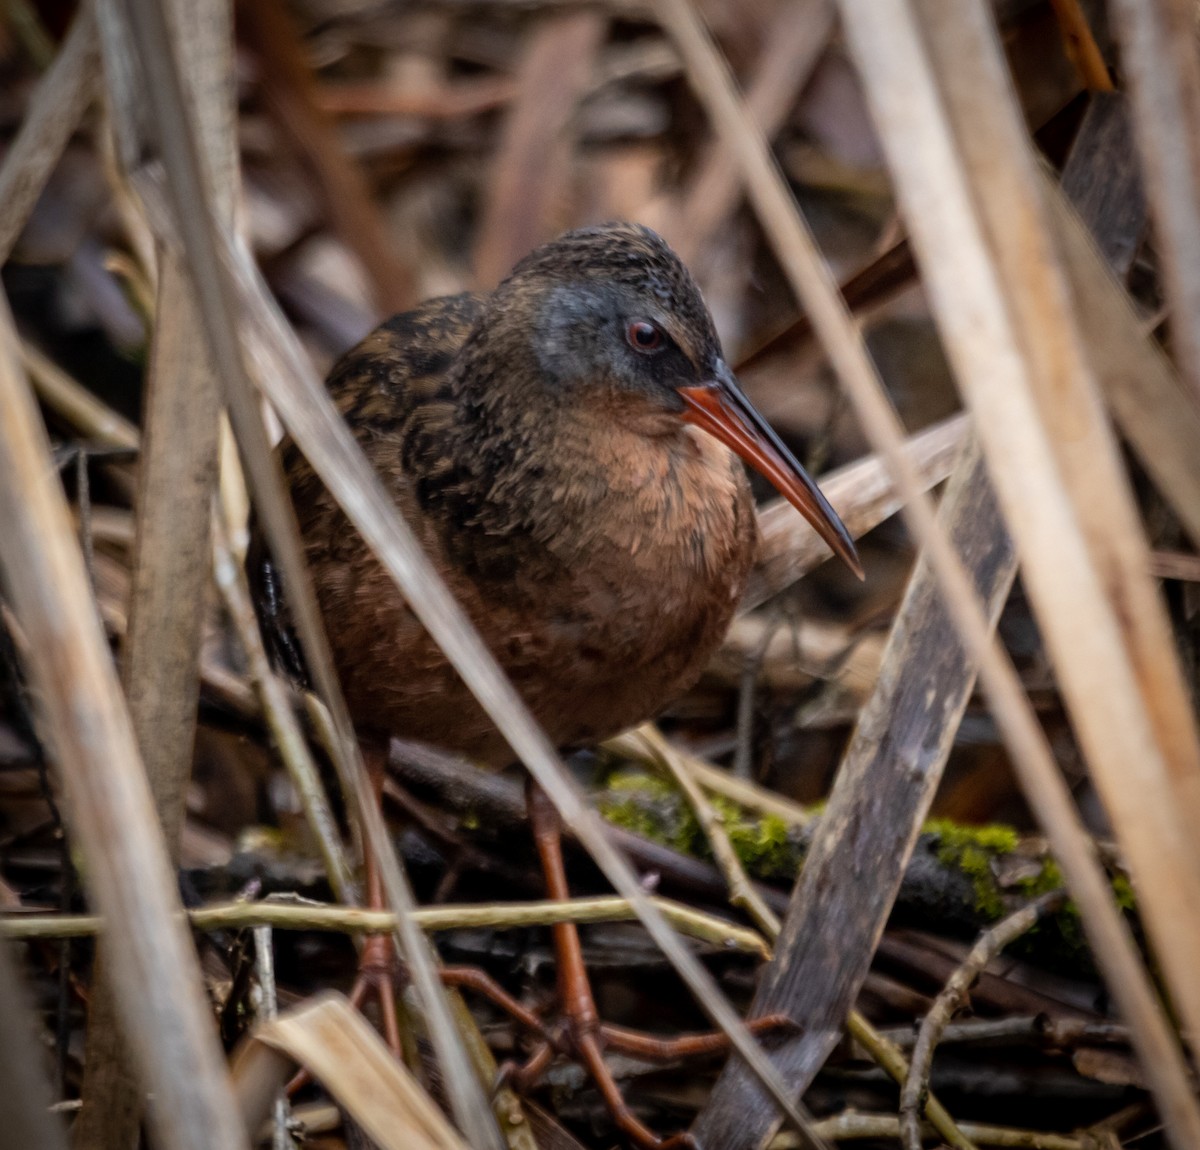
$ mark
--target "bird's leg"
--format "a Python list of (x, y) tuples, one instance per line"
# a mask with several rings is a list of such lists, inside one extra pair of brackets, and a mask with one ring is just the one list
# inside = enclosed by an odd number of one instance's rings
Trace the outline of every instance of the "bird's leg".
[(540, 1018), (511, 995), (497, 982), (481, 968), (470, 966), (445, 966), (438, 971), (443, 986), (470, 989), (491, 1001), (521, 1025), (539, 1036), (544, 1042), (553, 1043), (554, 1037)]
[[(669, 1039), (608, 1024), (601, 1024), (600, 1031), (606, 1047), (631, 1056), (655, 1062), (669, 1062), (724, 1052), (730, 1049), (731, 1044), (727, 1035), (721, 1032), (712, 1032), (686, 1035)], [(797, 1028), (795, 1022), (785, 1014), (770, 1014), (746, 1022), (747, 1029), (756, 1036), (771, 1034), (785, 1036), (795, 1035)]]
[[(551, 926), (556, 955), (558, 988), (572, 1046), (594, 1080), (615, 1123), (631, 1140), (644, 1150), (680, 1150), (696, 1145), (690, 1135), (684, 1134), (666, 1140), (660, 1139), (638, 1120), (628, 1106), (603, 1057), (600, 1022), (583, 958), (578, 931), (575, 924), (562, 922)], [(528, 780), (526, 792), (528, 812), (545, 879), (547, 896), (553, 900), (569, 899), (561, 841), (561, 823), (557, 811), (547, 796), (535, 782)]]
[[(384, 1038), (390, 1050), (399, 1057), (402, 1051), (396, 1012), (394, 981), (397, 969), (397, 961), (391, 933), (366, 936), (359, 960), (357, 978), (350, 995), (350, 1001), (356, 1008), (361, 1009), (370, 992), (374, 989), (380, 1012)], [(364, 850), (366, 897), (367, 908), (374, 910), (386, 909), (381, 877), (374, 852), (364, 836)], [(362, 748), (364, 762), (370, 778), (375, 802), (381, 804), (387, 757), (387, 748), (365, 743)]]

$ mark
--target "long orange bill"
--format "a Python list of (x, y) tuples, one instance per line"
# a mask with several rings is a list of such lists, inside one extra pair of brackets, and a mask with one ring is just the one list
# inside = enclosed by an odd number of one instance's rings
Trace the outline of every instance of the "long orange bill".
[(728, 369), (721, 365), (717, 379), (703, 385), (679, 388), (678, 393), (686, 404), (683, 418), (715, 437), (757, 470), (804, 516), (830, 547), (861, 580), (864, 575), (853, 540), (841, 520), (806, 471), (766, 421), (751, 404)]

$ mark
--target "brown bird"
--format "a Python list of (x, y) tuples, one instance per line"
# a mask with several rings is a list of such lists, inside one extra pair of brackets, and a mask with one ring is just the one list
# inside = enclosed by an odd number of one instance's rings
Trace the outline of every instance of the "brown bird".
[[(806, 472), (746, 399), (725, 361), (709, 313), (690, 274), (662, 239), (644, 227), (619, 223), (570, 232), (529, 254), (493, 292), (436, 299), (384, 323), (334, 366), (327, 387), (363, 449), (485, 641), (553, 741), (565, 749), (591, 744), (650, 718), (694, 683), (725, 634), (757, 551), (755, 508), (739, 456), (768, 477), (855, 572), (862, 575), (851, 537)], [(513, 761), (509, 748), (298, 450), (287, 440), (279, 448), (321, 608), (355, 726), (377, 764), (391, 735), (430, 742), (496, 768)], [(663, 1146), (624, 1106), (599, 1053), (607, 1037), (596, 1018), (573, 927), (556, 928), (560, 983), (572, 1046), (595, 1075), (620, 1127), (643, 1146)], [(259, 544), (249, 559), (267, 635), (289, 670), (304, 675), (275, 573)], [(552, 897), (566, 897), (557, 826), (549, 804), (531, 794), (531, 814)]]

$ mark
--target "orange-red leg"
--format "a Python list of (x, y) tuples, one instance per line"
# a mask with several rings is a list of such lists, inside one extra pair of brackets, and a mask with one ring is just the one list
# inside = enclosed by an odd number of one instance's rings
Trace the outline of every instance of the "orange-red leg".
[[(643, 1150), (680, 1150), (696, 1145), (690, 1135), (684, 1134), (661, 1140), (632, 1114), (603, 1058), (600, 1023), (584, 962), (577, 927), (572, 923), (559, 923), (551, 927), (556, 954), (558, 987), (572, 1045), (596, 1084), (617, 1126)], [(527, 786), (527, 803), (530, 820), (550, 899), (561, 900), (569, 898), (561, 841), (561, 821), (549, 798), (531, 780)]]
[[(685, 1035), (674, 1038), (662, 1038), (642, 1032), (602, 1023), (600, 1029), (605, 1047), (639, 1058), (656, 1062), (669, 1062), (682, 1059), (699, 1057), (728, 1051), (731, 1045), (727, 1035), (721, 1032), (713, 1032)], [(755, 1035), (775, 1034), (780, 1035), (793, 1035), (796, 1031), (796, 1024), (785, 1014), (771, 1014), (747, 1021), (747, 1028)]]
[(470, 989), (487, 998), (527, 1029), (541, 1036), (546, 1042), (553, 1043), (554, 1039), (544, 1022), (535, 1014), (512, 996), (482, 969), (468, 966), (450, 966), (439, 969), (439, 975), (443, 984), (450, 987)]
[[(360, 1010), (373, 990), (380, 1012), (383, 1035), (390, 1050), (399, 1058), (402, 1050), (396, 1011), (394, 982), (397, 964), (392, 936), (388, 934), (368, 936), (365, 941), (359, 960), (358, 975), (350, 994), (350, 1002)], [(363, 745), (363, 757), (371, 782), (375, 801), (381, 804), (387, 757), (387, 747)], [(386, 906), (377, 862), (369, 844), (364, 843), (367, 909), (384, 910)]]

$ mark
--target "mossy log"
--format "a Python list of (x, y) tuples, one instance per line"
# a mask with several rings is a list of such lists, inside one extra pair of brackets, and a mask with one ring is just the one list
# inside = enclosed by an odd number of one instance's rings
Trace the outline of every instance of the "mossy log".
[[(895, 923), (925, 927), (970, 938), (1032, 899), (1062, 886), (1061, 871), (1041, 838), (1021, 835), (1014, 827), (996, 824), (971, 826), (937, 818), (926, 823), (903, 879), (893, 916)], [(682, 794), (669, 781), (639, 769), (620, 768), (610, 774), (595, 798), (602, 815), (615, 825), (692, 857), (711, 860), (704, 834)], [(816, 823), (794, 826), (775, 814), (761, 815), (720, 797), (711, 799), (748, 874), (761, 883), (790, 886), (801, 869)], [(1091, 976), (1095, 969), (1084, 939), (1076, 907), (1069, 901), (1057, 915), (1049, 918), (1012, 950), (1045, 967)], [(1113, 875), (1114, 896), (1125, 911), (1133, 911), (1133, 890), (1124, 874)]]

